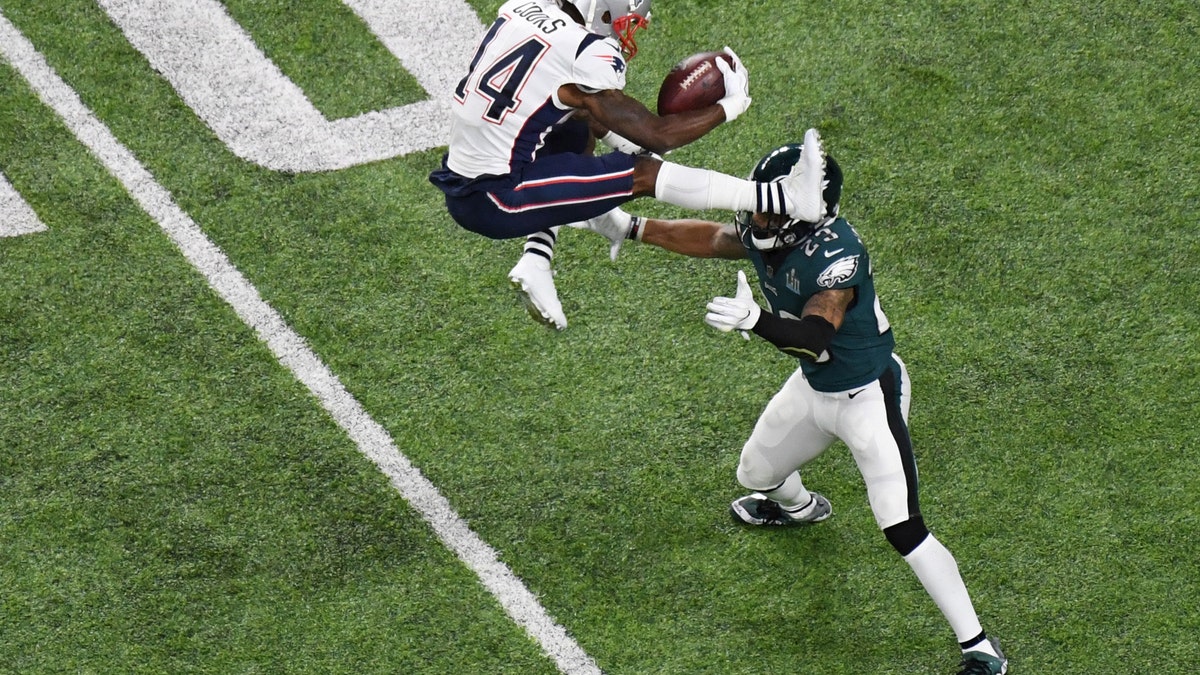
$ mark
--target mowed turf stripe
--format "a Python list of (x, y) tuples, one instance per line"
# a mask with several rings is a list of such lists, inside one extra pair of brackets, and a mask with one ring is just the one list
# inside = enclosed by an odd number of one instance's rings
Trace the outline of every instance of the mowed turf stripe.
[(496, 551), (472, 532), (437, 489), (400, 452), (384, 428), (374, 421), (298, 334), (292, 330), (215, 244), (211, 241), (135, 157), (83, 103), (76, 93), (62, 80), (25, 36), (0, 12), (0, 53), (29, 83), (41, 100), (61, 117), (74, 136), (90, 150), (170, 238), (215, 291), (267, 345), (278, 360), (306, 386), (364, 454), (382, 470), (405, 499), (430, 523), (438, 537), (473, 571), (516, 623), (523, 627), (562, 671), (571, 675), (600, 672), (594, 662), (549, 615), (523, 583), (497, 557)]

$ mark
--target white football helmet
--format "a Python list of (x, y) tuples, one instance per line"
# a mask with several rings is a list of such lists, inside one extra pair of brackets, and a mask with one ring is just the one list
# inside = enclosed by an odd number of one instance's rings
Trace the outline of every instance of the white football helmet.
[(616, 39), (620, 44), (626, 59), (631, 59), (638, 51), (633, 33), (649, 24), (651, 0), (559, 0), (561, 5), (572, 5), (583, 18), (585, 27), (591, 32)]

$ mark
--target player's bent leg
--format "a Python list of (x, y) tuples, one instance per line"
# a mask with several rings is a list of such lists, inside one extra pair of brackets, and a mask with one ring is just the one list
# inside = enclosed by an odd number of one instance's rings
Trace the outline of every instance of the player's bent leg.
[(652, 196), (661, 201), (685, 208), (700, 210), (719, 209), (734, 211), (750, 211), (783, 215), (807, 222), (818, 222), (827, 214), (824, 200), (825, 156), (819, 136), (814, 128), (806, 133), (800, 160), (792, 168), (789, 175), (778, 181), (763, 183), (739, 178), (708, 169), (695, 168), (651, 158), (641, 158), (634, 167), (633, 182), (635, 196)]
[[(820, 187), (815, 192), (816, 203), (810, 197), (804, 210), (797, 210), (794, 200), (800, 192), (795, 185), (798, 179), (785, 178), (777, 183), (758, 183), (707, 169), (688, 167), (671, 162), (662, 162), (655, 182), (653, 195), (656, 200), (688, 209), (724, 209), (730, 211), (755, 211), (761, 213), (789, 215), (795, 218), (797, 213), (807, 216), (823, 211)], [(823, 173), (816, 178), (816, 183), (819, 187), (823, 178)], [(788, 196), (787, 190), (791, 190), (793, 197)], [(813, 220), (821, 220), (819, 215)]]
[(740, 484), (754, 492), (733, 501), (730, 506), (730, 513), (736, 522), (749, 525), (781, 526), (811, 524), (824, 521), (832, 515), (832, 508), (828, 499), (822, 495), (806, 489), (798, 470), (792, 470), (779, 480), (780, 465), (754, 441), (753, 437), (743, 448), (737, 471), (737, 479)]
[(560, 153), (543, 157), (525, 166), (517, 173), (501, 176), (467, 179), (445, 169), (432, 173), (429, 180), (445, 192), (447, 209), (457, 224), (466, 229), (492, 239), (508, 239), (526, 236), (548, 228), (593, 218), (622, 205), (633, 198), (635, 158), (619, 153), (595, 156)]
[(771, 400), (760, 416), (750, 437), (744, 445), (740, 456), (737, 477), (740, 484), (754, 492), (733, 502), (730, 508), (732, 517), (739, 522), (752, 525), (785, 525), (815, 523), (828, 519), (832, 513), (830, 503), (824, 496), (807, 491), (798, 470), (833, 444), (834, 438), (815, 424), (814, 411), (821, 404), (820, 397), (812, 391), (798, 369)]
[[(553, 263), (554, 253), (560, 226), (553, 226), (527, 235), (523, 249), (522, 258), (509, 274), (510, 281), (532, 317), (538, 321), (561, 330), (566, 327), (566, 319), (558, 299), (551, 269), (547, 275), (543, 265), (535, 260), (524, 260), (528, 255), (541, 256)], [(555, 129), (544, 139), (539, 154), (543, 156), (558, 154), (592, 154), (591, 135), (586, 122), (572, 119)]]
[[(658, 169), (653, 195), (656, 199), (673, 205), (695, 210), (720, 209), (733, 211), (746, 210), (758, 210), (759, 203), (757, 183), (706, 169), (695, 168), (664, 161)], [(637, 176), (635, 172), (635, 186)]]

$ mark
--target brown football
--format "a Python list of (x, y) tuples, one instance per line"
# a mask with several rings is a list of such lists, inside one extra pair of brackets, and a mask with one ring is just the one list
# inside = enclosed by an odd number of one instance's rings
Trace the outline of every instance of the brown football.
[(714, 104), (725, 96), (724, 77), (714, 61), (718, 58), (723, 58), (727, 64), (734, 65), (732, 60), (726, 53), (715, 51), (694, 54), (676, 64), (665, 77), (659, 91), (657, 102), (657, 111), (659, 115), (666, 115), (703, 108)]

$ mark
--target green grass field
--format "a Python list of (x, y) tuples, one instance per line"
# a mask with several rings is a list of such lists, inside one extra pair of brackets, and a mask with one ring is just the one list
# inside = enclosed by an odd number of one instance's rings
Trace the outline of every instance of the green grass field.
[[(871, 246), (877, 286), (913, 379), (912, 433), (920, 467), (925, 520), (955, 554), (987, 631), (1000, 637), (1016, 675), (1191, 673), (1200, 655), (1200, 471), (1197, 467), (1200, 397), (1200, 10), (1193, 1), (830, 3), (658, 1), (626, 90), (652, 103), (662, 76), (682, 56), (730, 44), (748, 66), (754, 103), (744, 116), (669, 158), (743, 176), (763, 152), (816, 126), (847, 174), (842, 210)], [(559, 239), (557, 284), (571, 327), (559, 334), (532, 323), (505, 281), (521, 243), (488, 241), (455, 226), (426, 177), (443, 154), (440, 147), (327, 172), (277, 172), (237, 157), (92, 1), (0, 0), (0, 11), (263, 297), (605, 674), (954, 673), (958, 646), (939, 612), (875, 526), (855, 464), (838, 445), (807, 469), (806, 482), (832, 499), (836, 517), (805, 531), (751, 532), (729, 522), (738, 451), (762, 408), (796, 366), (768, 345), (714, 332), (701, 321), (705, 302), (733, 290), (737, 262), (692, 260), (633, 243), (612, 264), (602, 238), (570, 229)], [(561, 670), (244, 321), (0, 50), (0, 172), (48, 230), (0, 239), (0, 673), (292, 673), (551, 674)], [(226, 10), (325, 116), (336, 119), (423, 100), (421, 87), (345, 6), (333, 0), (228, 0)], [(645, 200), (630, 210), (673, 218), (689, 213)], [(493, 18), (499, 1), (472, 1), (482, 23)]]

